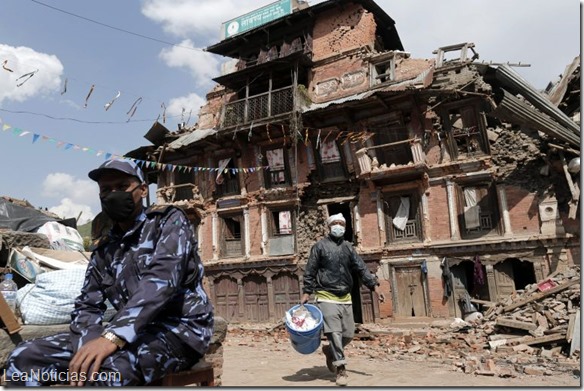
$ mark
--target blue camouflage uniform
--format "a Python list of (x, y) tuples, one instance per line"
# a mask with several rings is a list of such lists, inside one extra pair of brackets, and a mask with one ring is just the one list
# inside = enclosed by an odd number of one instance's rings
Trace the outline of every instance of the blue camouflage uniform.
[[(103, 331), (110, 331), (127, 342), (124, 348), (117, 350), (102, 363), (99, 380), (90, 384), (99, 385), (142, 385), (158, 379), (167, 373), (182, 370), (195, 364), (207, 351), (213, 332), (213, 308), (202, 285), (204, 270), (197, 252), (197, 246), (190, 223), (183, 211), (173, 207), (144, 210), (136, 219), (135, 226), (123, 235), (114, 229), (95, 248), (88, 266), (82, 291), (76, 300), (69, 332), (24, 342), (17, 346), (9, 358), (6, 373), (7, 384), (34, 385), (70, 382), (65, 377), (70, 361), (81, 346), (93, 339), (100, 337)], [(102, 324), (107, 298), (118, 311), (106, 325)], [(121, 376), (106, 376), (105, 373), (115, 373)]]

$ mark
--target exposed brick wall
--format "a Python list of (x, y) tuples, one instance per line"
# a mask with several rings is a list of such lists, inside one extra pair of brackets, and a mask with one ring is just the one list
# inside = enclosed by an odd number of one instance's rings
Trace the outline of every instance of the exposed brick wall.
[(529, 235), (538, 234), (540, 231), (539, 210), (538, 206), (539, 202), (536, 195), (520, 188), (508, 185), (507, 185), (505, 189), (513, 233), (515, 236), (520, 235)]
[[(313, 61), (317, 62), (362, 48), (366, 46), (373, 47), (375, 40), (376, 23), (372, 14), (361, 7), (352, 3), (343, 4), (343, 10), (336, 9), (322, 14), (315, 23), (313, 31)], [(317, 103), (338, 98), (344, 96), (348, 96), (369, 88), (369, 73), (366, 65), (357, 53), (353, 52), (353, 54), (340, 58), (333, 62), (313, 68), (313, 72), (308, 90), (312, 101)]]
[(435, 241), (450, 239), (450, 227), (448, 207), (448, 200), (447, 196), (446, 185), (434, 185), (429, 188), (428, 202), (429, 212), (429, 222), (430, 226), (428, 231), (431, 239)]
[(448, 302), (443, 302), (444, 291), (441, 277), (442, 271), (440, 267), (440, 260), (427, 260), (428, 271), (427, 275), (428, 293), (430, 300), (431, 313), (433, 317), (448, 317), (449, 313)]
[[(308, 158), (306, 148), (313, 148), (310, 143), (307, 147), (303, 144), (298, 144), (298, 183), (304, 183), (308, 181), (308, 176), (310, 173), (310, 169), (308, 166)], [(296, 174), (295, 173), (291, 173), (293, 179)]]
[(213, 257), (213, 251), (212, 246), (213, 242), (212, 237), (212, 219), (211, 215), (207, 215), (202, 222), (200, 228), (202, 231), (202, 243), (200, 243), (201, 249), (201, 255), (203, 262), (211, 260)]
[(367, 90), (369, 87), (368, 70), (362, 60), (356, 57), (352, 58), (347, 57), (338, 60), (333, 63), (313, 68), (313, 77), (308, 89), (310, 98), (314, 103), (319, 103), (336, 99)]
[(377, 279), (379, 280), (381, 292), (383, 292), (385, 296), (385, 303), (379, 303), (380, 317), (381, 319), (388, 318), (393, 316), (393, 303), (391, 293), (391, 285), (389, 281), (382, 278)]
[(250, 232), (249, 231), (251, 247), (250, 252), (252, 257), (261, 255), (261, 235), (262, 231), (261, 224), (261, 217), (260, 210), (257, 206), (253, 206), (249, 208), (249, 212)]
[(363, 9), (362, 6), (351, 3), (345, 3), (342, 8), (336, 8), (326, 12), (322, 13), (315, 23), (313, 31), (313, 60), (318, 61), (354, 48), (358, 48), (367, 45), (373, 46), (375, 39), (375, 34), (376, 26), (373, 14)]
[(436, 277), (435, 275), (428, 278), (428, 286), (430, 299), (431, 313), (433, 317), (449, 317), (448, 301), (443, 303), (443, 290), (442, 281), (441, 277)]
[[(241, 172), (239, 175), (243, 176), (245, 185), (247, 192), (252, 192), (256, 191), (260, 189), (260, 175), (264, 175), (262, 171), (258, 172), (248, 173)], [(246, 148), (242, 148), (242, 164), (244, 168), (254, 167), (258, 166), (257, 157), (254, 149), (251, 145)]]
[(560, 215), (562, 222), (562, 224), (566, 233), (574, 234), (578, 236), (580, 235), (580, 221), (579, 214), (577, 219), (569, 219), (568, 216), (567, 212), (565, 213), (560, 210)]
[(379, 230), (377, 212), (377, 204), (375, 199), (372, 199), (371, 194), (372, 190), (367, 187), (361, 187), (359, 197), (359, 210), (361, 221), (361, 226), (360, 243), (363, 248), (378, 248), (381, 242), (380, 237), (381, 232)]
[(571, 265), (580, 265), (581, 263), (582, 258), (581, 251), (581, 247), (579, 246), (577, 247), (573, 247), (568, 249), (567, 253), (570, 266)]

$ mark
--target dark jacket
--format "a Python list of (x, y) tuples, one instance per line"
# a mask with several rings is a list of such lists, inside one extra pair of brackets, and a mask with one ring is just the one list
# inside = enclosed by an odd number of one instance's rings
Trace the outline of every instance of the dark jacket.
[(105, 328), (130, 343), (134, 343), (147, 328), (156, 326), (173, 332), (186, 344), (201, 354), (206, 352), (213, 333), (213, 308), (202, 285), (204, 269), (197, 252), (197, 245), (191, 225), (184, 212), (178, 208), (168, 207), (157, 210), (151, 209), (137, 217), (134, 227), (122, 234), (114, 228), (94, 251), (86, 273), (86, 278), (80, 295), (75, 302), (75, 308), (72, 314), (71, 330), (74, 352), (89, 340), (99, 337), (104, 328), (102, 324), (107, 298), (118, 312)]
[(376, 276), (370, 273), (361, 257), (356, 252), (353, 246), (348, 242), (342, 239), (336, 240), (329, 235), (316, 243), (312, 246), (303, 279), (303, 293), (311, 294), (316, 291), (323, 290), (338, 296), (342, 296), (350, 293), (354, 283), (352, 273), (357, 273), (361, 278), (365, 286), (372, 290), (378, 285)]

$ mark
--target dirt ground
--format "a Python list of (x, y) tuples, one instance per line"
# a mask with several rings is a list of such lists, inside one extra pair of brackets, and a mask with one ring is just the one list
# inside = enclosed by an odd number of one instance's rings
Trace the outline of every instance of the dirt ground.
[[(464, 373), (451, 364), (425, 356), (410, 358), (363, 355), (359, 347), (360, 341), (353, 341), (346, 349), (348, 363), (349, 386), (354, 387), (368, 386), (389, 387), (531, 387), (581, 387), (580, 370), (575, 368), (568, 368), (564, 371), (539, 375), (515, 374), (509, 377), (489, 376)], [(325, 359), (320, 349), (311, 354), (305, 355), (296, 352), (286, 338), (269, 336), (257, 337), (229, 331), (224, 344), (224, 361), (222, 385), (232, 387), (306, 387), (335, 386), (335, 376), (329, 372), (325, 364)]]

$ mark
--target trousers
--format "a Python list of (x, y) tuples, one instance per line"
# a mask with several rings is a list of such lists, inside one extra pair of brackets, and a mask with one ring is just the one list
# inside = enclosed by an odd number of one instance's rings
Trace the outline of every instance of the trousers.
[(18, 345), (9, 356), (6, 367), (6, 386), (36, 386), (62, 384), (67, 384), (72, 380), (79, 380), (79, 376), (86, 376), (82, 379), (87, 385), (102, 386), (135, 386), (144, 385), (160, 378), (169, 373), (176, 372), (192, 367), (201, 358), (200, 354), (184, 344), (172, 333), (166, 330), (160, 330), (153, 333), (140, 335), (137, 341), (118, 350), (104, 360), (99, 372), (94, 374), (73, 374), (68, 371), (69, 364), (74, 356), (69, 333), (63, 333), (23, 342)]
[(316, 302), (323, 315), (323, 326), (324, 334), (329, 342), (333, 356), (333, 365), (336, 367), (343, 366), (347, 364), (344, 353), (344, 347), (348, 345), (353, 339), (355, 331), (355, 326), (353, 314), (352, 304), (321, 302)]

